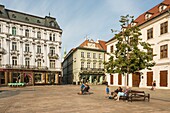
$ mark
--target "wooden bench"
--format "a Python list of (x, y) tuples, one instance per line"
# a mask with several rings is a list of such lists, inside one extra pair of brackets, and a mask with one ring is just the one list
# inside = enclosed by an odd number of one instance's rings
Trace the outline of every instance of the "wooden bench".
[(8, 83), (8, 86), (13, 87), (17, 87), (15, 86), (19, 87), (17, 86), (23, 86), (21, 87), (25, 86), (25, 83)]
[(133, 102), (131, 101), (137, 99), (135, 100), (139, 99), (137, 100), (141, 99), (140, 100), (142, 99), (144, 101), (145, 101), (147, 97), (149, 103), (150, 99), (150, 94), (148, 93), (143, 92), (145, 91), (131, 90), (130, 90), (127, 98), (129, 99), (127, 100)]

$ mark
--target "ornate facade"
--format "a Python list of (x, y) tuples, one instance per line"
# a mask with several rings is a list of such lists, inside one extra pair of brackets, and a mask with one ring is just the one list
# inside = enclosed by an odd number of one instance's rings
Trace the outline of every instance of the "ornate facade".
[(43, 84), (49, 84), (52, 82), (57, 84), (59, 80), (59, 75), (61, 75), (61, 63), (60, 59), (61, 41), (62, 30), (57, 23), (55, 18), (48, 16), (44, 18), (12, 10), (7, 9), (2, 5), (0, 5), (0, 85), (6, 85), (9, 83), (24, 82), (30, 85)]

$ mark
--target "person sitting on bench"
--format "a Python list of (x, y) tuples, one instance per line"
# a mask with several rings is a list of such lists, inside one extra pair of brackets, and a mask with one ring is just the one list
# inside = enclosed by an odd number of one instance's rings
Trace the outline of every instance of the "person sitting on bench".
[(126, 90), (125, 88), (122, 92), (118, 92), (117, 96), (117, 100), (115, 101), (119, 101), (120, 96), (127, 96), (128, 90), (129, 92), (129, 88), (130, 87), (126, 86)]

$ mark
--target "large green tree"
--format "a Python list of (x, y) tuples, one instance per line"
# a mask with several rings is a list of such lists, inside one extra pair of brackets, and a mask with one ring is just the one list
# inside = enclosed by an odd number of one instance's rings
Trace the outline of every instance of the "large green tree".
[(142, 40), (140, 37), (141, 33), (139, 28), (137, 27), (139, 26), (132, 26), (133, 18), (133, 16), (125, 15), (127, 16), (121, 16), (121, 20), (120, 21), (122, 29), (121, 30), (118, 34), (115, 34), (116, 46), (116, 48), (113, 54), (109, 54), (110, 56), (108, 62), (104, 62), (107, 73), (118, 73), (124, 75), (126, 78), (125, 84), (128, 85), (127, 82), (128, 75), (136, 72), (138, 72), (143, 69), (147, 69), (146, 68), (150, 70), (155, 64), (152, 57), (156, 55), (153, 55), (152, 49), (150, 44), (145, 42), (142, 42)]

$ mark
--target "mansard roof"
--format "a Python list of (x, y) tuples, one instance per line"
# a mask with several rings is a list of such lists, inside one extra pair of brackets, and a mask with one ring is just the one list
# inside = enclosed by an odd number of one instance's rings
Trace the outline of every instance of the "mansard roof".
[(24, 22), (25, 23), (37, 25), (41, 26), (48, 27), (55, 29), (57, 29), (61, 30), (60, 27), (57, 22), (55, 18), (48, 16), (45, 17), (45, 18), (29, 14), (27, 14), (25, 13), (12, 10), (6, 9), (5, 6), (1, 5), (0, 6), (0, 18), (3, 18), (12, 20), (20, 22)]

